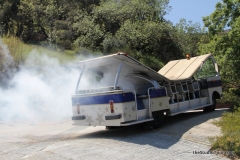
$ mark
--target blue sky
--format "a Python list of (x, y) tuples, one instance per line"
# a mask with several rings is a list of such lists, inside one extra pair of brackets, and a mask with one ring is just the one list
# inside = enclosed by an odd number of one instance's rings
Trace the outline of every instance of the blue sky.
[(221, 2), (221, 0), (170, 0), (169, 5), (170, 6), (172, 6), (172, 10), (170, 11), (168, 15), (165, 16), (166, 19), (171, 21), (174, 25), (179, 22), (179, 21), (181, 18), (185, 18), (188, 22), (189, 21), (191, 20), (193, 24), (194, 23), (199, 22), (202, 28), (204, 25), (202, 21), (202, 17), (210, 15), (215, 9), (215, 4), (216, 6), (217, 2)]

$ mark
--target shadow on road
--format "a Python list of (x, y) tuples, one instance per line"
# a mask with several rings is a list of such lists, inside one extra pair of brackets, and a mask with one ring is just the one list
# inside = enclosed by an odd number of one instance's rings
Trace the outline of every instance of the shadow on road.
[(142, 125), (137, 125), (125, 127), (121, 127), (110, 130), (102, 130), (88, 133), (82, 134), (74, 138), (79, 139), (110, 139), (120, 141), (124, 141), (129, 143), (133, 143), (141, 145), (150, 145), (158, 148), (167, 149), (179, 141), (183, 134), (192, 128), (209, 120), (215, 118), (221, 117), (223, 112), (227, 111), (227, 109), (220, 109), (213, 112), (206, 113), (201, 110), (185, 113), (178, 115), (170, 117), (166, 117), (165, 124), (162, 128), (152, 130), (148, 131), (144, 131)]

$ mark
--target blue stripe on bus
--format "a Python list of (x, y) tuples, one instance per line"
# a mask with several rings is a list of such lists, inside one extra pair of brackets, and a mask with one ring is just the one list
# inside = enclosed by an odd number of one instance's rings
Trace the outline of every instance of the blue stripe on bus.
[(160, 89), (156, 89), (150, 90), (150, 98), (154, 98), (167, 96), (166, 92), (167, 91), (163, 88)]
[(109, 101), (112, 100), (113, 100), (114, 103), (122, 103), (126, 102), (135, 101), (135, 97), (134, 94), (129, 92), (129, 93), (114, 94), (102, 95), (91, 96), (81, 97), (72, 97), (72, 104), (73, 106), (78, 104), (81, 105), (100, 104), (109, 104)]
[(208, 88), (217, 87), (222, 86), (222, 84), (221, 80), (217, 80), (213, 81), (208, 81), (207, 84)]

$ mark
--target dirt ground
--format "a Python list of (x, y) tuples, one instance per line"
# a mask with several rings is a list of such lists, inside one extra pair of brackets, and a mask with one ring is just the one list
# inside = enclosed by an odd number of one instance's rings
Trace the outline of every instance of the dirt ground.
[(0, 122), (0, 160), (21, 159), (64, 159), (68, 160), (79, 159), (90, 159), (94, 160), (107, 159), (161, 159), (214, 159), (218, 160), (227, 158), (217, 154), (207, 154), (211, 147), (209, 141), (209, 137), (213, 137), (221, 134), (221, 130), (211, 122), (215, 120), (218, 120), (227, 109), (222, 108), (208, 114), (201, 111), (194, 111), (166, 118), (165, 124), (161, 129), (147, 130), (143, 130), (143, 126), (139, 125), (125, 127), (121, 127), (108, 130), (101, 126), (97, 127), (73, 126), (71, 120), (67, 120), (59, 122), (48, 122), (36, 124), (31, 124), (6, 123)]

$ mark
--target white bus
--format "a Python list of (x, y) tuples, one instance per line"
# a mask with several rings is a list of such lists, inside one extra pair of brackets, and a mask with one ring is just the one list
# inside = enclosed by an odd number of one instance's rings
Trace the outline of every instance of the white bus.
[(72, 108), (73, 114), (72, 118), (74, 125), (89, 126), (127, 126), (140, 123), (148, 122), (155, 128), (162, 126), (164, 122), (164, 115), (171, 116), (191, 110), (203, 108), (204, 111), (214, 111), (216, 106), (216, 99), (222, 98), (222, 89), (221, 78), (219, 73), (217, 64), (211, 54), (208, 54), (190, 58), (171, 61), (157, 72), (146, 66), (124, 53), (115, 54), (91, 59), (78, 62), (81, 71), (78, 81), (75, 93), (72, 97)]

